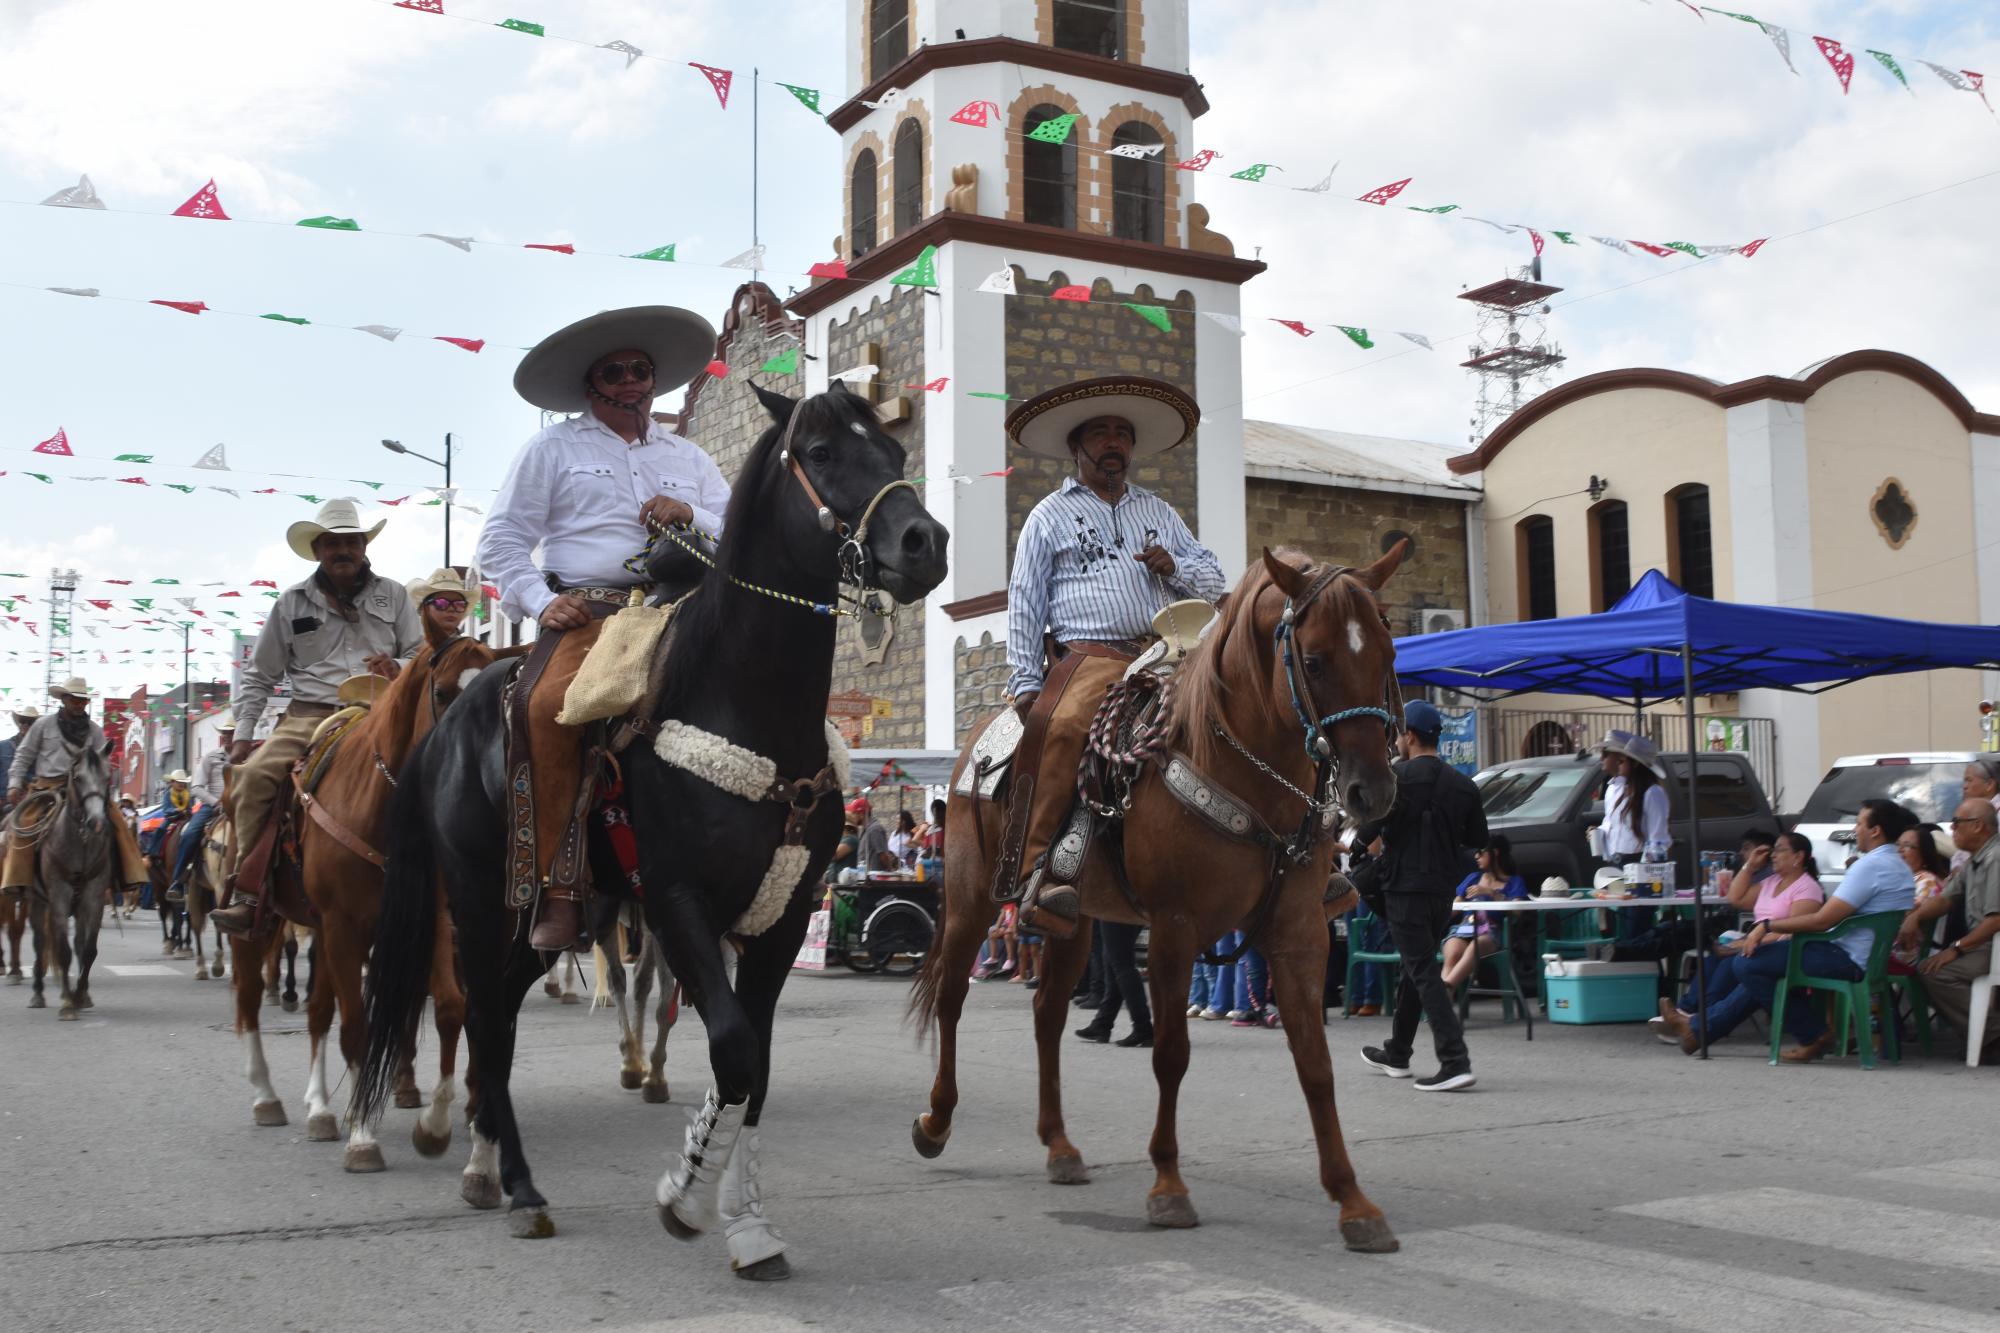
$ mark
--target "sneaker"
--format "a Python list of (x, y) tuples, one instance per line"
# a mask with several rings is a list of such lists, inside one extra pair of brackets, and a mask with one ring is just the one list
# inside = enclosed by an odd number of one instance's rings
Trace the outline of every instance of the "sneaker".
[(1213, 1008), (1199, 1010), (1199, 1017), (1204, 1021), (1219, 1021), (1227, 1017), (1223, 1011)]
[(1402, 1079), (1413, 1077), (1408, 1057), (1394, 1057), (1380, 1047), (1364, 1047), (1361, 1052), (1361, 1057), (1365, 1063), (1392, 1078)]
[(1236, 1011), (1232, 1016), (1232, 1027), (1255, 1028), (1265, 1026), (1265, 1014), (1260, 1010), (1250, 1010), (1248, 1011)]
[(1194, 1018), (1201, 1016), (1204, 1011), (1203, 1006), (1196, 1004), (1192, 1004), (1188, 1006), (1186, 1013), (1187, 1017)]
[(1380, 1005), (1373, 1003), (1364, 1003), (1353, 1009), (1353, 1016), (1360, 1017), (1371, 1017), (1378, 1016), (1381, 1012)]
[(1469, 1068), (1455, 1071), (1440, 1070), (1436, 1074), (1415, 1080), (1414, 1086), (1419, 1090), (1432, 1091), (1460, 1091), (1469, 1089), (1475, 1085), (1476, 1079)]
[(1267, 1029), (1276, 1029), (1282, 1026), (1281, 1016), (1275, 1008), (1271, 1008), (1265, 1014), (1263, 1024)]
[(1244, 1009), (1234, 1009), (1227, 1012), (1225, 1016), (1233, 1022), (1235, 1022), (1246, 1019), (1250, 1016), (1251, 1011)]
[(1033, 991), (1039, 987), (1040, 983), (1040, 978), (1036, 977), (1032, 977), (1027, 979), (1022, 983), (1025, 990)]

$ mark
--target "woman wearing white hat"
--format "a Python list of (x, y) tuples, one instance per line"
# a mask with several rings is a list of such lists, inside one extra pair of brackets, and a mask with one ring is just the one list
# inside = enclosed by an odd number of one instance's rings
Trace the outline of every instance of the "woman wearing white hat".
[[(72, 751), (94, 750), (102, 756), (108, 747), (104, 731), (89, 717), (90, 686), (82, 677), (72, 677), (53, 691), (62, 706), (57, 712), (37, 719), (20, 739), (7, 775), (7, 803), (18, 804), (30, 790), (45, 790), (63, 785), (73, 764)], [(143, 889), (148, 880), (145, 863), (130, 827), (121, 819), (108, 820), (119, 855), (119, 886), (135, 891)], [(20, 893), (34, 884), (35, 844), (9, 839), (4, 865), (0, 870), (0, 886), (10, 893)]]
[(1646, 737), (1615, 729), (1608, 733), (1602, 746), (1606, 770), (1612, 774), (1612, 782), (1607, 788), (1603, 829), (1604, 859), (1620, 866), (1644, 858), (1650, 849), (1663, 855), (1671, 842), (1668, 792), (1659, 783), (1667, 776), (1656, 744)]
[(232, 701), (240, 738), (253, 735), (277, 682), (289, 678), (293, 701), (254, 758), (247, 738), (234, 741), (228, 758), (239, 767), (230, 795), (232, 875), (240, 862), (253, 871), (256, 882), (241, 883), (239, 901), (210, 917), (225, 933), (246, 934), (256, 924), (263, 893), (265, 864), (244, 862), (256, 849), (293, 762), (305, 753), (317, 724), (338, 709), (342, 684), (365, 672), (392, 679), (423, 642), (421, 624), (402, 584), (372, 572), (366, 546), (383, 530), (385, 520), (364, 527), (354, 500), (336, 499), (325, 502), (315, 519), (292, 523), (286, 539), (295, 554), (318, 565), (313, 575), (285, 590), (270, 611)]

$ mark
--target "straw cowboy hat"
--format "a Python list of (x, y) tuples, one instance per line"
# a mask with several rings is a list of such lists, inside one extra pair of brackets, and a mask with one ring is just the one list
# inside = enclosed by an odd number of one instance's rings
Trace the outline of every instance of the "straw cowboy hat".
[(379, 520), (371, 527), (363, 528), (357, 505), (352, 499), (337, 498), (324, 502), (315, 520), (301, 520), (290, 525), (286, 535), (287, 543), (295, 554), (308, 561), (318, 560), (311, 546), (320, 535), (364, 533), (364, 544), (371, 542), (386, 527), (386, 519)]
[(410, 580), (404, 585), (413, 603), (420, 603), (426, 598), (438, 592), (455, 593), (470, 599), (465, 581), (453, 568), (441, 567), (434, 570), (429, 576)]
[(387, 678), (369, 673), (348, 677), (338, 688), (337, 697), (341, 707), (370, 707), (392, 684)]
[(88, 700), (93, 696), (86, 680), (79, 676), (74, 676), (52, 690), (52, 693)]
[(39, 709), (31, 705), (24, 705), (13, 709), (11, 714), (15, 719), (31, 721), (38, 719), (41, 715)]
[(1604, 751), (1622, 754), (1652, 771), (1656, 776), (1664, 780), (1668, 776), (1662, 763), (1658, 746), (1649, 739), (1624, 731), (1616, 729), (1609, 731), (1601, 747)]
[(546, 336), (520, 360), (514, 378), (514, 389), (530, 404), (552, 412), (579, 413), (587, 409), (586, 378), (593, 363), (610, 353), (629, 348), (647, 353), (655, 368), (653, 387), (655, 396), (687, 383), (714, 358), (718, 338), (713, 326), (695, 312), (671, 306), (651, 305), (599, 312)]
[(1070, 455), (1068, 437), (1075, 428), (1092, 419), (1105, 416), (1123, 417), (1133, 425), (1135, 458), (1159, 454), (1178, 446), (1195, 431), (1201, 412), (1194, 399), (1167, 382), (1138, 376), (1121, 375), (1086, 379), (1036, 396), (1013, 411), (1005, 422), (1008, 435), (1016, 443), (1038, 455), (1067, 459)]
[(233, 710), (225, 710), (215, 718), (215, 723), (218, 730), (232, 732), (236, 730), (236, 722), (234, 717)]
[(190, 784), (193, 778), (186, 770), (177, 768), (166, 775), (166, 781), (170, 784), (178, 783), (183, 784)]

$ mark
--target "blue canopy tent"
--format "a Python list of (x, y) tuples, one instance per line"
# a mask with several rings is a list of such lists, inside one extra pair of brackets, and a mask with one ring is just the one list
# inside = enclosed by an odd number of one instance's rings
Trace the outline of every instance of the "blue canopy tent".
[[(1866, 677), (1943, 668), (2000, 669), (2000, 627), (1922, 622), (1836, 612), (1722, 602), (1689, 594), (1657, 571), (1650, 571), (1610, 610), (1591, 615), (1485, 626), (1405, 638), (1397, 642), (1397, 675), (1400, 680), (1462, 691), (1487, 700), (1534, 692), (1591, 695), (1635, 706), (1679, 696), (1684, 700), (1689, 744), (1695, 745), (1695, 695), (1760, 688), (1816, 693)], [(1698, 858), (1700, 841), (1695, 755), (1690, 753), (1687, 774), (1691, 840)], [(1695, 874), (1696, 947), (1701, 952), (1702, 883)]]

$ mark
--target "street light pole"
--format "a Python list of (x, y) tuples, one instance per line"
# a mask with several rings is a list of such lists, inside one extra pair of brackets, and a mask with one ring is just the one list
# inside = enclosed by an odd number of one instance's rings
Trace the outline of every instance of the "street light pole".
[(382, 439), (381, 446), (392, 452), (418, 458), (443, 468), (445, 479), (443, 496), (444, 512), (444, 566), (451, 567), (451, 545), (452, 471), (453, 441), (452, 433), (446, 432), (444, 458), (440, 460), (408, 448), (398, 440)]
[(190, 666), (192, 621), (183, 621), (181, 625), (183, 632), (183, 670), (181, 732), (179, 749), (180, 767), (186, 768), (190, 760), (190, 735), (189, 712), (191, 689)]

